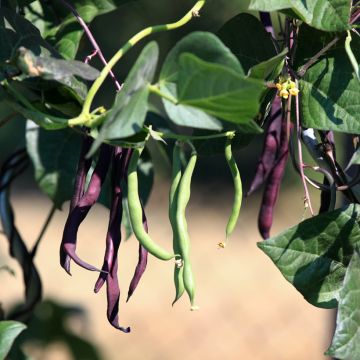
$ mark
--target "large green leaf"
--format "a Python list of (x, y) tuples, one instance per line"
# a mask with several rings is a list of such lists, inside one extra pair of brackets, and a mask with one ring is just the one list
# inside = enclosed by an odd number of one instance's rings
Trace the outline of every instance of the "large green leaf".
[[(300, 102), (303, 126), (317, 129), (328, 130), (350, 133), (360, 133), (360, 124), (358, 116), (360, 109), (360, 84), (355, 75), (352, 67), (344, 49), (344, 45), (341, 39), (327, 54), (307, 70), (306, 74), (300, 82)], [(312, 29), (306, 26), (302, 26), (299, 35), (299, 48), (297, 52), (297, 58), (296, 63), (299, 70), (305, 62), (323, 48), (324, 44), (328, 42), (329, 37), (325, 37), (321, 32)], [(360, 38), (354, 37), (352, 44), (352, 48), (356, 56), (360, 58)]]
[(343, 287), (340, 292), (340, 297), (337, 317), (335, 334), (330, 347), (327, 352), (327, 354), (335, 358), (343, 360), (356, 360), (360, 359), (360, 255), (357, 248), (352, 257), (345, 276)]
[(222, 65), (206, 62), (191, 54), (183, 54), (180, 58), (180, 70), (178, 82), (178, 95), (179, 103), (200, 109), (213, 116), (238, 124), (246, 124), (253, 123), (255, 127), (256, 125), (253, 119), (258, 114), (260, 103), (260, 97), (266, 88), (263, 82), (253, 79), (247, 78), (231, 69)]
[[(76, 55), (81, 38), (83, 34), (83, 30), (73, 14), (69, 14), (62, 22), (56, 32), (55, 39), (55, 47), (59, 52), (63, 56), (67, 59), (73, 59)], [(90, 24), (95, 17), (114, 10), (118, 7), (124, 4), (136, 0), (76, 0), (71, 2), (71, 3), (86, 23)]]
[(308, 1), (300, 0), (251, 0), (249, 8), (253, 10), (266, 11), (273, 11), (285, 9), (290, 9), (305, 22), (311, 26), (321, 30), (334, 32), (337, 31), (343, 31), (349, 28), (350, 10), (350, 0), (306, 0)]
[(279, 269), (285, 278), (299, 290), (308, 302), (316, 306), (326, 308), (335, 307), (339, 298), (339, 294), (346, 271), (348, 265), (355, 248), (359, 245), (360, 237), (360, 229), (359, 225), (360, 215), (360, 205), (352, 204), (343, 208), (308, 219), (276, 236), (258, 244), (259, 248), (265, 252)]
[[(177, 99), (177, 84), (179, 72), (179, 58), (182, 53), (191, 53), (205, 61), (223, 65), (232, 69), (240, 74), (244, 74), (242, 67), (234, 55), (215, 35), (207, 32), (194, 32), (179, 41), (173, 49), (169, 53), (163, 65), (160, 75), (160, 87), (161, 91)], [(221, 122), (213, 116), (193, 107), (180, 104), (176, 105), (165, 99), (163, 99), (164, 106), (169, 117), (175, 124), (182, 126), (212, 130), (221, 130), (222, 126)]]
[(249, 14), (242, 13), (229, 20), (218, 32), (219, 37), (238, 59), (246, 74), (249, 72), (250, 68), (276, 56), (276, 50), (272, 41), (271, 36), (264, 28), (261, 22), (255, 17)]
[(91, 149), (92, 154), (100, 145), (104, 140), (122, 139), (133, 135), (141, 131), (148, 109), (148, 102), (149, 90), (148, 85), (152, 82), (155, 72), (158, 60), (159, 50), (158, 45), (154, 42), (150, 42), (143, 50), (130, 72), (121, 91), (117, 94), (114, 105), (111, 110), (107, 115), (104, 123)]
[(16, 321), (0, 321), (0, 359), (5, 359), (8, 353), (9, 352), (14, 341), (19, 334), (26, 329), (26, 325)]
[(49, 131), (42, 129), (28, 121), (26, 135), (27, 149), (33, 164), (35, 172), (35, 178), (41, 190), (50, 197), (56, 206), (60, 209), (64, 202), (72, 198), (74, 179), (80, 154), (81, 138), (75, 131), (68, 129), (53, 131)]

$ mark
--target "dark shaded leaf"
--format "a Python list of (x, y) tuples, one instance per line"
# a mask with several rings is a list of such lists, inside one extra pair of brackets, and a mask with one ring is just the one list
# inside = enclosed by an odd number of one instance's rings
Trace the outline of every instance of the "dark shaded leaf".
[(26, 329), (26, 325), (16, 321), (0, 321), (0, 359), (5, 359), (8, 353), (9, 352), (14, 341), (19, 334)]

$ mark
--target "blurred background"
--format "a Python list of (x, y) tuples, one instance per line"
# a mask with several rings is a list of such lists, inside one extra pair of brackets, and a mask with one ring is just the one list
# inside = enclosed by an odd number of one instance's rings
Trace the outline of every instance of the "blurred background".
[[(58, 252), (68, 208), (66, 203), (62, 212), (57, 212), (40, 246), (36, 260), (43, 282), (45, 303), (37, 310), (35, 319), (30, 328), (33, 332), (24, 343), (25, 352), (34, 360), (101, 359), (220, 359), (327, 359), (323, 354), (330, 343), (333, 329), (334, 315), (331, 311), (313, 307), (289, 284), (266, 256), (257, 248), (256, 243), (261, 240), (257, 230), (257, 215), (261, 199), (260, 193), (245, 199), (239, 224), (226, 249), (218, 250), (217, 243), (224, 240), (225, 228), (232, 202), (232, 179), (222, 156), (201, 158), (195, 173), (192, 195), (187, 215), (192, 242), (192, 258), (197, 284), (197, 301), (201, 311), (191, 312), (185, 295), (173, 308), (171, 304), (175, 293), (172, 282), (173, 264), (149, 259), (148, 268), (132, 299), (125, 304), (127, 291), (137, 260), (137, 243), (133, 237), (122, 243), (120, 250), (119, 276), (122, 293), (119, 316), (122, 326), (131, 326), (132, 332), (126, 335), (112, 328), (106, 321), (106, 297), (103, 291), (96, 295), (92, 291), (97, 275), (73, 266), (73, 276), (69, 277), (59, 265)], [(193, 5), (194, 1), (139, 0), (95, 20), (90, 26), (108, 59), (129, 37), (146, 26), (176, 20)], [(17, 181), (12, 192), (17, 225), (29, 246), (34, 242), (52, 204), (37, 189), (30, 170)], [(201, 16), (182, 29), (170, 33), (156, 34), (151, 38), (159, 42), (162, 60), (176, 42), (189, 32), (196, 30), (216, 32), (227, 20), (246, 9), (248, 0), (209, 0)], [(146, 210), (151, 236), (166, 248), (171, 248), (172, 234), (167, 219), (169, 169), (158, 161), (155, 165), (157, 175), (153, 192)], [(94, 208), (80, 227), (78, 253), (90, 263), (101, 264), (105, 242), (108, 212), (100, 205)], [(303, 194), (300, 182), (289, 165), (276, 211), (273, 235), (299, 222), (304, 217)], [(0, 271), (0, 296), (3, 308), (8, 311), (23, 295), (21, 272), (16, 262), (7, 256), (7, 242), (0, 235), (0, 265), (7, 265), (15, 271), (15, 277), (7, 272)], [(0, 130), (1, 161), (17, 147), (24, 135), (24, 123), (19, 119), (15, 119)], [(253, 174), (261, 148), (261, 137), (236, 154), (246, 190)], [(115, 69), (119, 79), (123, 80), (142, 47), (141, 45), (131, 51)], [(114, 94), (113, 84), (109, 81), (98, 99), (100, 103), (111, 104)], [(79, 60), (91, 52), (85, 37), (80, 46)], [(312, 192), (314, 207), (318, 206), (318, 193)]]

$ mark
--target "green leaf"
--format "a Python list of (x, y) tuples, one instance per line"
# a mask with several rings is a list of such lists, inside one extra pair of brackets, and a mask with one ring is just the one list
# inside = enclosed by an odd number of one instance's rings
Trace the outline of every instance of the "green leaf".
[(269, 81), (271, 80), (274, 81), (281, 73), (288, 50), (284, 49), (282, 52), (269, 59), (259, 63), (250, 68), (249, 72), (249, 76), (253, 78), (261, 79)]
[(35, 178), (40, 188), (45, 194), (51, 198), (57, 208), (61, 208), (64, 202), (71, 199), (73, 191), (73, 185), (80, 153), (81, 137), (75, 131), (68, 129), (53, 131), (48, 131), (41, 128), (28, 121), (27, 125), (26, 136), (27, 150), (34, 166), (35, 174)]
[(19, 69), (25, 74), (31, 77), (41, 77), (47, 80), (61, 80), (75, 75), (87, 80), (94, 80), (100, 75), (99, 71), (89, 65), (79, 61), (73, 60), (64, 60), (51, 57), (36, 56), (32, 51), (21, 46), (17, 51), (17, 58), (16, 62)]
[(149, 90), (148, 86), (153, 80), (158, 60), (159, 50), (158, 46), (155, 42), (151, 42), (144, 48), (126, 79), (122, 90), (117, 94), (114, 105), (111, 110), (106, 116), (102, 127), (90, 151), (91, 154), (99, 147), (102, 142), (106, 140), (121, 139), (131, 136), (141, 131), (143, 126), (148, 109), (148, 102)]
[(5, 359), (8, 353), (9, 352), (14, 341), (19, 334), (26, 329), (26, 325), (16, 321), (0, 321), (0, 359)]
[(229, 20), (218, 32), (219, 37), (238, 59), (246, 74), (251, 68), (267, 60), (274, 57), (277, 53), (270, 35), (264, 28), (261, 22), (255, 17), (249, 14), (242, 13)]
[(180, 58), (180, 71), (178, 84), (179, 94), (179, 103), (201, 109), (209, 114), (228, 121), (239, 124), (246, 124), (253, 123), (255, 127), (257, 125), (253, 120), (259, 111), (260, 101), (260, 97), (265, 90), (265, 86), (263, 82), (253, 79), (247, 78), (224, 66), (203, 61), (192, 54), (183, 54)]
[[(234, 55), (215, 35), (207, 32), (193, 32), (178, 42), (173, 49), (169, 52), (161, 70), (160, 77), (160, 88), (162, 92), (176, 99), (178, 94), (177, 83), (180, 69), (179, 64), (179, 58), (182, 53), (191, 53), (205, 61), (223, 65), (232, 69), (240, 74), (244, 74), (242, 67)], [(212, 130), (221, 130), (222, 126), (221, 122), (213, 116), (193, 107), (180, 104), (176, 105), (165, 99), (163, 99), (164, 106), (171, 121), (178, 125), (196, 128)]]
[[(73, 14), (69, 14), (62, 22), (55, 35), (55, 47), (59, 53), (67, 59), (73, 59), (77, 52), (82, 35), (84, 31), (76, 19)], [(85, 22), (89, 25), (95, 17), (109, 12), (114, 10), (120, 6), (136, 0), (76, 0), (71, 2), (71, 3)]]
[[(348, 133), (360, 134), (360, 123), (358, 119), (358, 115), (360, 110), (360, 84), (355, 75), (352, 67), (344, 49), (344, 45), (341, 39), (336, 46), (326, 53), (326, 57), (321, 57), (318, 62), (309, 68), (300, 83), (300, 104), (303, 126), (324, 130), (331, 130)], [(321, 33), (306, 26), (302, 26), (299, 35), (299, 48), (297, 54), (297, 65), (299, 70), (306, 61), (318, 52), (324, 45), (329, 37), (324, 37)], [(360, 55), (360, 38), (354, 37), (352, 44), (353, 51), (358, 58)]]
[(353, 165), (360, 165), (360, 148), (358, 148), (353, 154), (351, 158), (347, 167), (348, 168)]
[(273, 11), (285, 9), (290, 9), (304, 21), (304, 22), (313, 27), (325, 31), (338, 32), (346, 30), (350, 28), (349, 22), (350, 18), (350, 10), (351, 8), (349, 0), (309, 0), (305, 1), (301, 0), (251, 0), (249, 9), (263, 11)]
[(55, 53), (53, 49), (43, 40), (38, 29), (23, 17), (11, 10), (3, 7), (0, 10), (0, 70), (6, 61), (12, 59), (15, 55), (16, 50), (20, 47), (23, 46), (31, 50), (35, 55), (47, 55), (51, 53)]
[(326, 354), (335, 358), (343, 360), (355, 360), (360, 359), (360, 276), (360, 256), (358, 248), (354, 253), (346, 272), (342, 288), (340, 292), (340, 297), (336, 323), (336, 328), (334, 337), (331, 345)]
[(352, 204), (339, 209), (310, 218), (272, 238), (258, 244), (259, 248), (267, 254), (278, 268), (286, 279), (295, 286), (298, 291), (312, 304), (319, 307), (328, 308), (336, 307), (346, 270), (355, 249), (359, 244), (360, 238), (360, 229), (359, 225), (360, 215), (360, 205)]

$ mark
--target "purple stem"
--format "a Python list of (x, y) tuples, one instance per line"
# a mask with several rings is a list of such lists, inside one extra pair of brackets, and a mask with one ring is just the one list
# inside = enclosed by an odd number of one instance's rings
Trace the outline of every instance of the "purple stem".
[[(65, 225), (63, 235), (61, 246), (66, 254), (80, 266), (91, 271), (102, 271), (85, 262), (78, 257), (76, 253), (77, 233), (80, 225), (87, 215), (92, 206), (95, 204), (100, 194), (101, 188), (105, 180), (111, 158), (113, 148), (109, 145), (103, 144), (100, 149), (99, 158), (93, 173), (87, 190), (78, 203), (70, 213)], [(61, 262), (61, 266), (70, 274), (70, 263)]]
[[(100, 59), (105, 66), (107, 65), (107, 62), (98, 44), (89, 28), (85, 22), (75, 8), (69, 3), (65, 0), (60, 0), (73, 14), (83, 29), (92, 45), (94, 49), (97, 53)], [(110, 76), (113, 80), (116, 87), (117, 91), (121, 91), (121, 86), (119, 82), (117, 80), (111, 69), (109, 73)]]
[(264, 26), (265, 30), (269, 33), (275, 38), (275, 35), (272, 23), (271, 17), (269, 12), (260, 12), (259, 15), (260, 15), (260, 19), (262, 23)]

